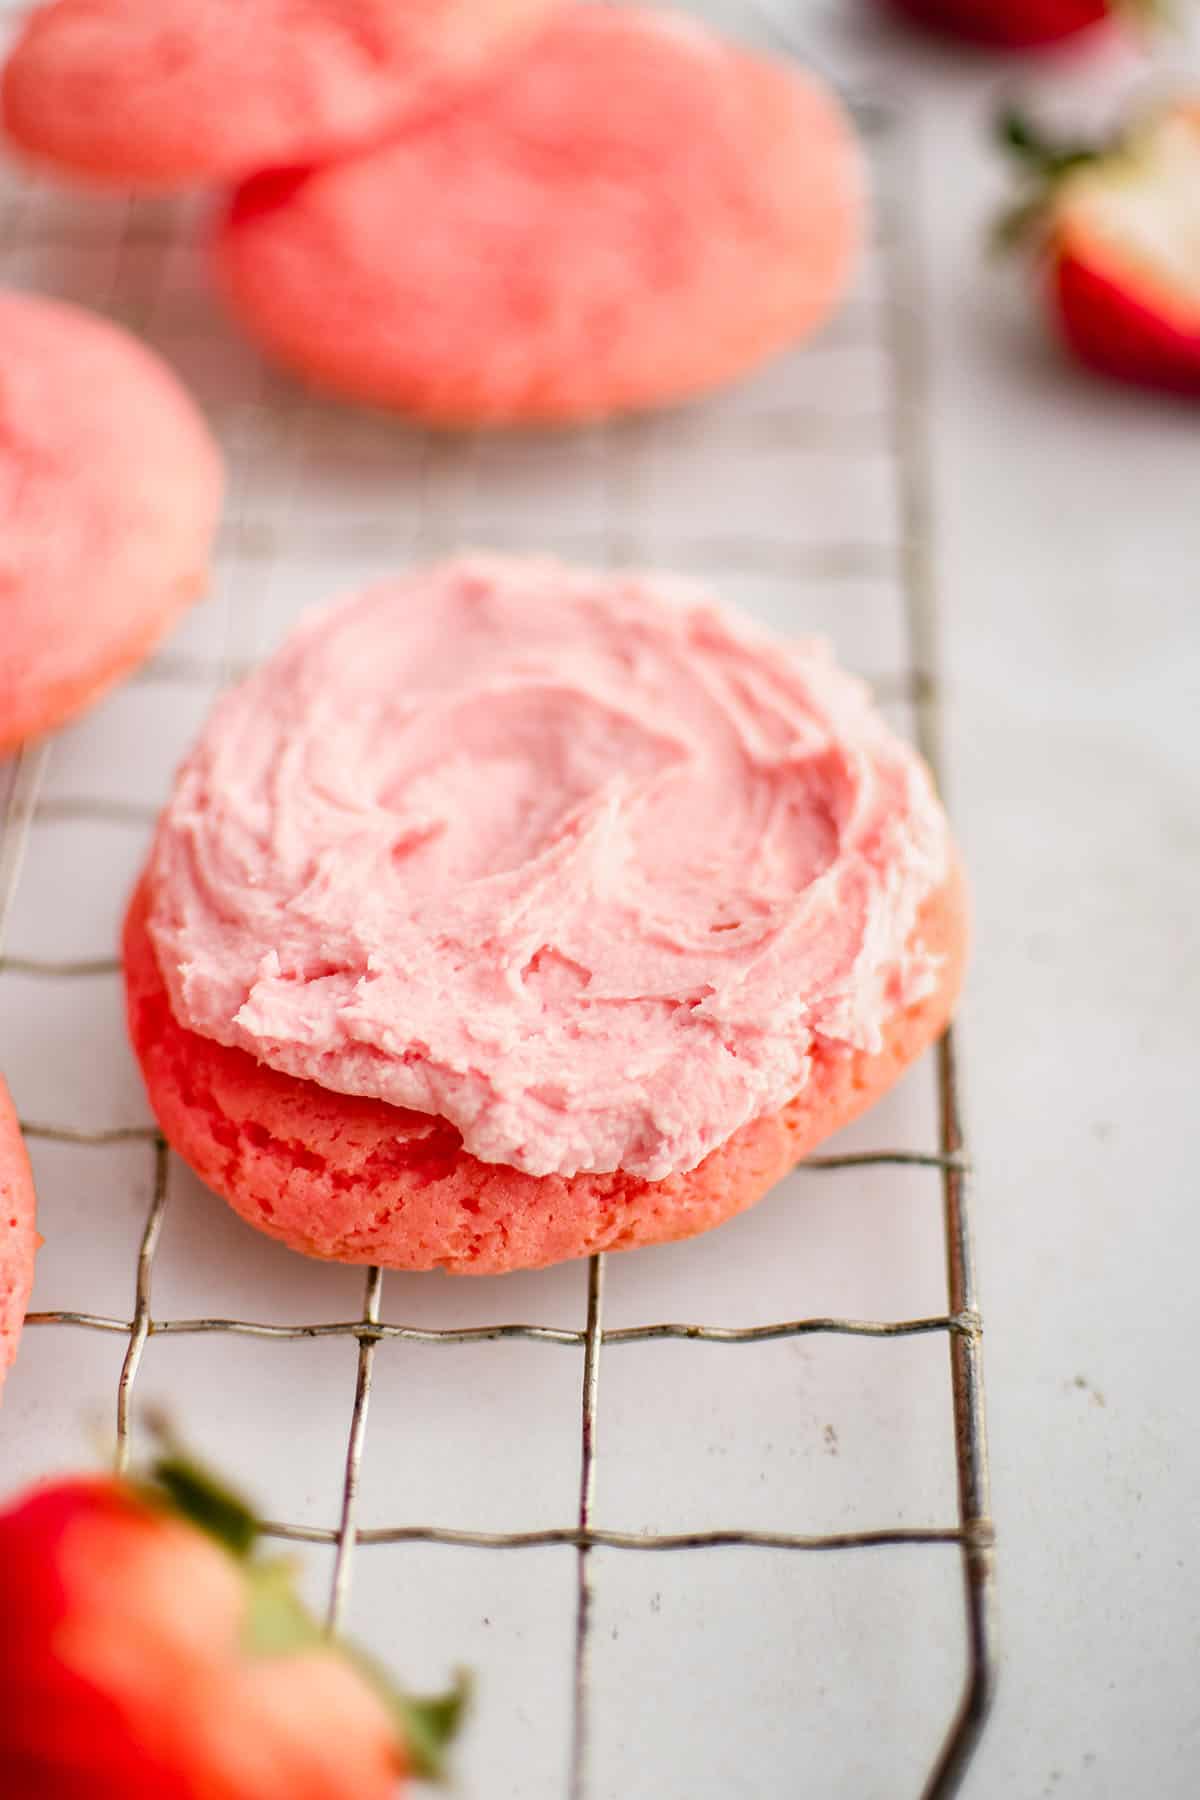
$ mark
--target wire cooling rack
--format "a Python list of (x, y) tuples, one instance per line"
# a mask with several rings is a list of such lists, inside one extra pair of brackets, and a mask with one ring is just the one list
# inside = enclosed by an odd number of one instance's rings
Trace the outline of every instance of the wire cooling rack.
[[(597, 1624), (597, 1557), (628, 1552), (655, 1560), (780, 1552), (851, 1558), (954, 1555), (961, 1561), (966, 1610), (960, 1695), (945, 1689), (941, 1748), (912, 1790), (937, 1800), (956, 1792), (986, 1716), (993, 1674), (992, 1539), (967, 1152), (952, 1037), (936, 1051), (936, 1137), (927, 1147), (850, 1149), (812, 1158), (798, 1175), (847, 1183), (840, 1220), (854, 1220), (854, 1174), (916, 1175), (939, 1188), (946, 1270), (946, 1307), (921, 1317), (777, 1317), (746, 1325), (664, 1322), (605, 1325), (606, 1257), (586, 1265), (586, 1314), (579, 1324), (401, 1322), (384, 1317), (385, 1285), (413, 1281), (366, 1270), (357, 1316), (294, 1322), (157, 1312), (153, 1292), (168, 1212), (204, 1202), (172, 1185), (179, 1167), (143, 1113), (129, 1120), (95, 1104), (96, 1066), (123, 1055), (114, 1006), (101, 1022), (75, 996), (120, 986), (114, 958), (39, 937), (38, 916), (51, 883), (61, 900), (65, 866), (86, 870), (110, 834), (125, 834), (131, 873), (171, 765), (218, 684), (252, 660), (305, 601), (354, 584), (359, 572), (448, 547), (460, 537), (549, 546), (594, 559), (683, 563), (801, 631), (824, 606), (839, 638), (849, 623), (870, 649), (896, 642), (869, 671), (936, 766), (940, 754), (936, 624), (929, 560), (923, 419), (926, 387), (917, 260), (903, 209), (905, 130), (878, 109), (863, 119), (876, 176), (878, 228), (863, 281), (822, 343), (702, 410), (545, 443), (425, 440), (394, 425), (328, 409), (262, 369), (211, 314), (198, 271), (195, 219), (188, 207), (77, 200), (11, 179), (3, 194), (0, 278), (67, 295), (125, 319), (172, 355), (216, 418), (232, 468), (232, 504), (218, 560), (218, 594), (133, 683), (83, 725), (0, 766), (0, 947), (9, 920), (16, 940), (0, 962), (0, 1019), (7, 1024), (5, 1057), (33, 1153), (87, 1153), (86, 1187), (113, 1194), (113, 1156), (148, 1161), (131, 1310), (38, 1308), (27, 1324), (123, 1345), (116, 1388), (117, 1463), (128, 1463), (147, 1346), (172, 1340), (347, 1341), (358, 1349), (334, 1521), (272, 1520), (269, 1533), (330, 1556), (324, 1604), (332, 1626), (350, 1614), (352, 1578), (379, 1546), (432, 1545), (484, 1555), (550, 1551), (573, 1559), (572, 1632), (549, 1655), (572, 1659), (563, 1758), (536, 1790), (578, 1800), (683, 1793), (671, 1765), (618, 1781), (601, 1763), (593, 1658), (619, 1638)], [(957, 1516), (946, 1523), (868, 1523), (803, 1533), (804, 1492), (770, 1488), (780, 1527), (609, 1529), (597, 1507), (607, 1372), (620, 1347), (674, 1341), (747, 1358), (747, 1346), (844, 1339), (889, 1342), (935, 1337), (948, 1343)], [(578, 1356), (577, 1482), (569, 1515), (522, 1530), (475, 1529), (447, 1523), (363, 1523), (362, 1482), (378, 1359), (387, 1346), (482, 1346), (502, 1339), (539, 1346), (539, 1356)], [(714, 1764), (712, 1792), (900, 1793), (909, 1785), (861, 1786), (851, 1767), (840, 1778), (777, 1763), (740, 1785)], [(753, 1643), (742, 1605), (697, 1571), (679, 1603), (695, 1593), (700, 1630)], [(52, 1011), (64, 1035), (93, 1034), (87, 1075), (54, 1068), (61, 1047), (27, 1030), (35, 1012)], [(42, 1395), (15, 1402), (36, 1333), (14, 1374), (9, 1409), (35, 1433)], [(490, 1769), (486, 1792), (533, 1796), (520, 1771)], [(454, 1316), (461, 1295), (434, 1281), (433, 1315)], [(33, 855), (32, 888), (22, 884), (23, 859), (41, 830), (52, 846)], [(410, 1457), (432, 1459), (438, 1434), (414, 1439), (408, 1422)], [(488, 1518), (488, 1484), (481, 1470), (473, 1515)], [(774, 1418), (777, 1434), (799, 1433), (798, 1413)], [(748, 1498), (758, 1471), (746, 1459), (737, 1466)], [(73, 924), (83, 930), (93, 909), (75, 900)], [(317, 1273), (343, 1294), (345, 1271)], [(46, 1235), (56, 1229), (41, 1183)]]

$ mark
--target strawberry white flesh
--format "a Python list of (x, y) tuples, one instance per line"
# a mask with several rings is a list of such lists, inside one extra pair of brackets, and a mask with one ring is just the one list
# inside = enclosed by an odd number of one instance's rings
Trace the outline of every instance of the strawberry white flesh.
[(1200, 326), (1200, 109), (1181, 109), (1162, 116), (1121, 155), (1078, 170), (1063, 182), (1056, 205), (1056, 240), (1060, 254), (1077, 256), (1125, 283), (1136, 296), (1181, 330)]

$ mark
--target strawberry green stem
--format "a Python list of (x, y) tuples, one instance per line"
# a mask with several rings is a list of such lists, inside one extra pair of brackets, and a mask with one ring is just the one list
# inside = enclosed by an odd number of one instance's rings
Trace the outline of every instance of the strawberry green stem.
[(452, 1688), (440, 1695), (420, 1698), (393, 1693), (391, 1699), (394, 1715), (399, 1720), (412, 1772), (423, 1779), (437, 1781), (444, 1779), (447, 1749), (457, 1732), (470, 1697), (471, 1685), (466, 1673), (458, 1672)]
[(389, 1711), (408, 1766), (419, 1777), (436, 1780), (445, 1774), (446, 1749), (458, 1728), (470, 1694), (469, 1678), (460, 1672), (448, 1692), (434, 1697), (413, 1697), (400, 1690), (377, 1663), (354, 1645), (327, 1635), (295, 1591), (295, 1571), (287, 1559), (264, 1559), (254, 1554), (261, 1534), (258, 1520), (246, 1502), (179, 1446), (163, 1417), (152, 1417), (147, 1422), (161, 1449), (147, 1477), (130, 1485), (151, 1505), (167, 1510), (208, 1534), (243, 1566), (247, 1603), (242, 1646), (250, 1656), (277, 1657), (331, 1649), (349, 1661), (376, 1692)]
[(1108, 155), (1114, 147), (1112, 143), (1095, 144), (1079, 140), (1055, 140), (1037, 128), (1023, 112), (1014, 107), (1003, 111), (996, 122), (996, 137), (1000, 144), (1025, 166), (1027, 171), (1047, 184), (1053, 184), (1071, 171)]
[(165, 1498), (174, 1512), (208, 1534), (239, 1560), (247, 1559), (259, 1536), (258, 1522), (253, 1512), (237, 1494), (226, 1488), (201, 1465), (174, 1449), (157, 1459), (151, 1467), (151, 1482), (160, 1495)]
[(993, 132), (1000, 145), (1020, 164), (1024, 174), (1024, 186), (1015, 203), (999, 218), (991, 236), (996, 247), (1003, 250), (1031, 240), (1045, 241), (1051, 229), (1054, 209), (1062, 184), (1077, 171), (1103, 163), (1127, 150), (1130, 137), (1123, 129), (1106, 140), (1092, 142), (1077, 138), (1056, 139), (1042, 131), (1018, 108), (1010, 106), (998, 116)]

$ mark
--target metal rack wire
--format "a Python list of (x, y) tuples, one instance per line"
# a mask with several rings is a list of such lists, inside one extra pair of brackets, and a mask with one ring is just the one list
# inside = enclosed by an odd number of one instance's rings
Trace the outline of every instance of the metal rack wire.
[[(132, 1316), (72, 1311), (32, 1312), (27, 1324), (110, 1334), (126, 1339), (115, 1404), (118, 1466), (129, 1461), (138, 1370), (151, 1337), (221, 1332), (256, 1339), (337, 1337), (358, 1342), (357, 1377), (343, 1456), (340, 1516), (326, 1528), (272, 1520), (266, 1529), (280, 1539), (331, 1545), (334, 1553), (326, 1616), (333, 1627), (344, 1618), (357, 1552), (377, 1544), (432, 1543), (499, 1552), (557, 1545), (575, 1556), (576, 1571), (572, 1739), (565, 1791), (571, 1800), (589, 1795), (588, 1699), (593, 1628), (592, 1552), (599, 1548), (654, 1555), (731, 1548), (865, 1554), (884, 1546), (956, 1546), (961, 1558), (965, 1594), (967, 1658), (961, 1698), (923, 1792), (925, 1800), (943, 1800), (957, 1790), (987, 1714), (993, 1672), (992, 1547), (978, 1305), (970, 1224), (970, 1164), (963, 1133), (954, 1042), (949, 1036), (938, 1049), (939, 1142), (927, 1151), (887, 1150), (810, 1158), (806, 1168), (830, 1173), (869, 1166), (928, 1168), (940, 1176), (947, 1277), (947, 1309), (933, 1316), (880, 1320), (831, 1316), (781, 1320), (740, 1329), (669, 1321), (615, 1329), (604, 1324), (605, 1257), (593, 1257), (588, 1268), (586, 1325), (580, 1330), (508, 1322), (452, 1329), (419, 1328), (383, 1321), (383, 1271), (367, 1270), (358, 1317), (317, 1323), (279, 1324), (218, 1317), (157, 1317), (152, 1303), (155, 1258), (168, 1202), (169, 1151), (148, 1126), (86, 1131), (62, 1122), (24, 1121), (28, 1137), (100, 1148), (118, 1142), (142, 1142), (153, 1165), (152, 1197), (138, 1252)], [(671, 1339), (731, 1347), (821, 1334), (885, 1340), (941, 1333), (948, 1343), (958, 1488), (957, 1520), (938, 1526), (894, 1526), (819, 1534), (731, 1527), (656, 1534), (606, 1530), (595, 1524), (595, 1485), (602, 1434), (602, 1372), (607, 1354), (629, 1344)], [(578, 1497), (574, 1518), (542, 1530), (494, 1532), (409, 1523), (370, 1529), (359, 1525), (359, 1487), (377, 1349), (385, 1342), (449, 1346), (515, 1338), (582, 1353)], [(923, 416), (926, 389), (917, 264), (902, 216), (894, 207), (884, 221), (889, 270), (885, 331), (892, 385), (889, 427), (899, 489), (901, 573), (908, 607), (909, 667), (905, 688), (915, 707), (921, 746), (936, 767), (940, 751), (937, 631), (930, 567)], [(142, 823), (144, 810), (117, 800), (57, 801), (38, 814), (38, 793), (49, 750), (28, 748), (0, 776), (7, 784), (0, 852), (0, 946), (34, 816)], [(0, 959), (0, 971), (59, 980), (115, 970), (109, 960)], [(876, 114), (873, 127), (891, 160), (900, 154), (898, 122)], [(852, 546), (814, 557), (814, 566), (856, 565)], [(170, 651), (160, 661), (176, 679), (189, 679), (188, 657)], [(724, 555), (737, 559), (738, 547), (724, 544)], [(857, 563), (870, 567), (869, 546)]]

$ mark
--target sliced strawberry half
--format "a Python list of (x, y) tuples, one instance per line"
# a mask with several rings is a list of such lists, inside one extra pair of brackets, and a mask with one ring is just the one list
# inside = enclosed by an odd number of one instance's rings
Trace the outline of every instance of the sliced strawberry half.
[(1060, 332), (1075, 354), (1091, 367), (1120, 380), (1193, 396), (1200, 395), (1200, 101), (1178, 102), (1149, 116), (1102, 146), (1050, 143), (1018, 116), (1010, 115), (1001, 123), (1004, 142), (1026, 168), (1028, 192), (1001, 227), (1005, 238), (1033, 235), (1048, 265), (1050, 296)]

